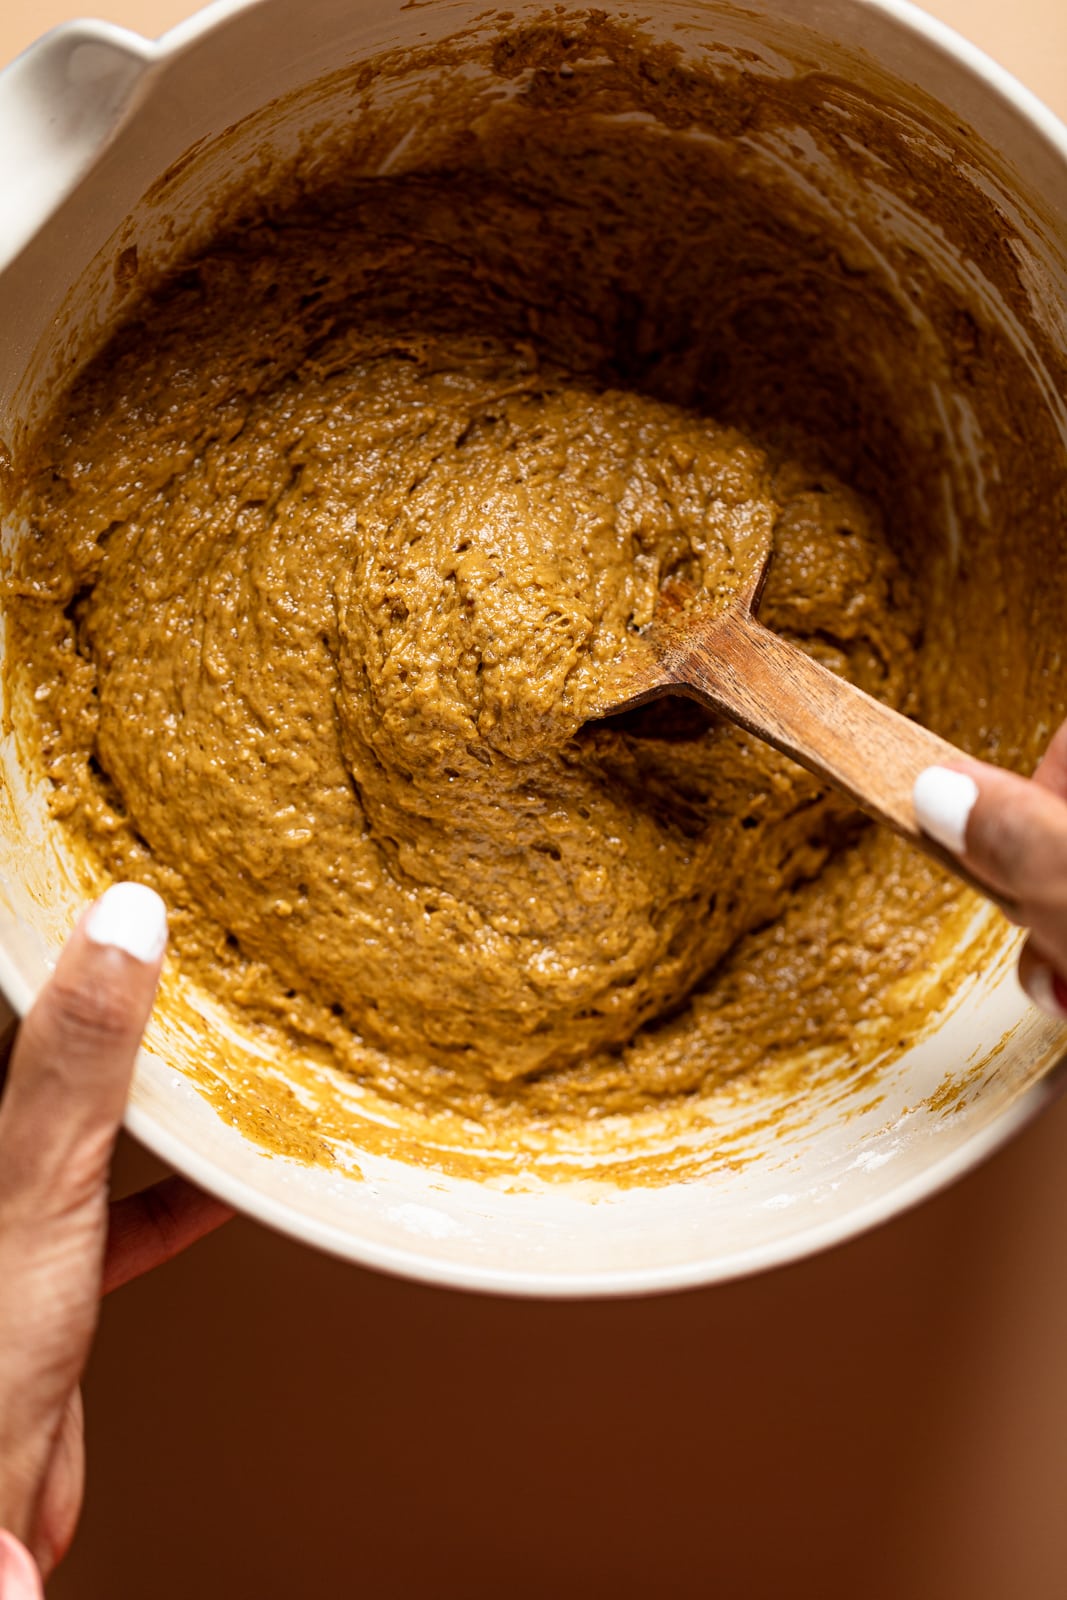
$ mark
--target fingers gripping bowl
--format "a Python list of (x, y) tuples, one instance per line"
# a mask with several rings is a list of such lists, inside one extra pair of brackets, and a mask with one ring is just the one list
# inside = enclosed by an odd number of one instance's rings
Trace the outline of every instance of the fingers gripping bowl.
[[(1063, 712), (1055, 632), (1063, 601), (1054, 553), (1064, 513), (1067, 180), (1062, 129), (1008, 82), (907, 8), (842, 5), (813, 28), (801, 6), (758, 13), (666, 6), (638, 30), (620, 14), (477, 16), (461, 7), (369, 11), (294, 62), (287, 5), (208, 11), (156, 47), (90, 24), (42, 43), (0, 84), (0, 108), (32, 138), (53, 92), (84, 94), (86, 114), (64, 152), (42, 143), (33, 197), (8, 195), (1, 301), (13, 338), (2, 378), (9, 512), (3, 888), (5, 986), (25, 1006), (93, 877), (54, 803), (70, 786), (71, 674), (23, 673), (59, 612), (55, 651), (123, 659), (122, 602), (95, 614), (100, 589), (55, 562), (49, 591), (47, 500), (25, 496), (26, 460), (37, 459), (49, 481), (115, 487), (121, 450), (92, 455), (93, 367), (71, 412), (86, 473), (41, 438), (56, 397), (124, 319), (136, 330), (108, 349), (138, 373), (197, 326), (183, 295), (240, 324), (245, 302), (266, 307), (257, 352), (277, 362), (293, 329), (314, 328), (318, 379), (373, 369), (377, 389), (340, 413), (363, 426), (417, 403), (445, 427), (458, 390), (480, 378), (461, 431), (468, 477), (498, 507), (500, 459), (522, 461), (523, 518), (552, 526), (545, 494), (611, 412), (607, 487), (584, 480), (588, 569), (575, 574), (557, 631), (610, 624), (581, 610), (611, 556), (598, 546), (639, 460), (655, 459), (625, 624), (672, 563), (709, 563), (736, 505), (773, 507), (777, 557), (769, 620), (974, 752), (1027, 768)], [(1061, 1035), (1025, 1008), (1010, 976), (1015, 937), (992, 911), (917, 872), (898, 845), (864, 834), (783, 770), (767, 769), (759, 816), (708, 820), (703, 728), (658, 725), (588, 738), (566, 779), (598, 797), (663, 789), (670, 747), (671, 827), (645, 817), (662, 868), (637, 887), (677, 886), (652, 959), (626, 972), (650, 919), (623, 926), (607, 1003), (576, 1003), (557, 1033), (524, 1002), (473, 1033), (464, 991), (491, 993), (477, 970), (414, 1020), (388, 997), (393, 973), (423, 953), (406, 923), (365, 986), (380, 1020), (361, 1016), (354, 1056), (295, 993), (281, 1036), (227, 988), (258, 994), (244, 958), (205, 964), (177, 915), (178, 952), (137, 1080), (129, 1122), (163, 1156), (256, 1215), (345, 1255), (441, 1281), (535, 1293), (607, 1293), (709, 1281), (795, 1256), (892, 1213), (979, 1158), (1048, 1095)], [(431, 503), (442, 451), (418, 458), (399, 510), (372, 498), (329, 508), (381, 531), (349, 552), (360, 585), (339, 617), (341, 742), (362, 801), (406, 848), (378, 739), (396, 706), (369, 667), (368, 638), (403, 665), (411, 603), (435, 556), (379, 571), (389, 541)], [(197, 570), (156, 572), (143, 537), (124, 567), (153, 598), (178, 593), (186, 634), (208, 613), (197, 593), (230, 594), (212, 543)], [(522, 705), (482, 648), (476, 708), (492, 762), (526, 760)], [(60, 681), (50, 778), (35, 764), (22, 701)], [(340, 261), (371, 259), (380, 269), (361, 282), (358, 320), (323, 314)], [(694, 859), (710, 837), (740, 871), (722, 897), (689, 892)], [(181, 459), (186, 504), (204, 461), (215, 509), (240, 458), (203, 448)], [(219, 237), (211, 296), (172, 274), (168, 300), (144, 301), (156, 284)], [(477, 547), (447, 578), (496, 637)], [(260, 558), (257, 593), (298, 594), (323, 566), (315, 551), (273, 581)], [(96, 856), (113, 869), (141, 847), (107, 806)], [(298, 891), (280, 902), (271, 972), (292, 955), (303, 914)], [(434, 907), (456, 890), (447, 848), (460, 829), (455, 812), (435, 837)], [(94, 685), (105, 779), (120, 769), (103, 671)], [(137, 805), (161, 770), (148, 729), (123, 799)], [(587, 903), (620, 908), (606, 939), (638, 903), (621, 875)], [(539, 884), (573, 856), (573, 840), (540, 838)], [(240, 874), (217, 882), (216, 927), (240, 915)], [(332, 406), (299, 423), (304, 479)], [(491, 809), (482, 750), (455, 778)], [(396, 1044), (407, 1025), (436, 1042), (416, 1070)], [(612, 819), (576, 799), (575, 812), (602, 841)], [(552, 589), (561, 552), (525, 552)], [(750, 786), (761, 756), (741, 749), (729, 771)], [(273, 497), (270, 486), (242, 500), (240, 529)], [(397, 345), (399, 300), (423, 315)], [(162, 866), (187, 882), (194, 843)], [(584, 842), (594, 889), (613, 870)], [(209, 672), (178, 674), (185, 708)], [(443, 392), (406, 395), (413, 367)], [(239, 353), (220, 373), (255, 389)], [(111, 514), (109, 552), (137, 521)], [(391, 607), (368, 632), (368, 608), (380, 590)], [(490, 913), (507, 934), (507, 894)], [(516, 599), (538, 592), (531, 567)], [(344, 459), (371, 459), (366, 437)], [(268, 258), (271, 295), (255, 288)]]

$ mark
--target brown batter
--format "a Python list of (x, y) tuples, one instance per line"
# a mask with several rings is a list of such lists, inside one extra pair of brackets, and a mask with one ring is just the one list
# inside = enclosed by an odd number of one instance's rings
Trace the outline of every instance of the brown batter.
[[(806, 373), (774, 365), (788, 293), (802, 296), (809, 327), (829, 277), (841, 289), (827, 322), (862, 288), (839, 259), (798, 280), (790, 221), (721, 170), (714, 199), (707, 150), (610, 127), (578, 100), (547, 130), (502, 112), (494, 137), (437, 170), (282, 191), (156, 292), (77, 383), (21, 473), (15, 499), (34, 534), (20, 555), (8, 614), (57, 808), (106, 871), (156, 882), (171, 903), (178, 959), (212, 989), (406, 1103), (481, 1116), (624, 1110), (750, 1069), (799, 1036), (823, 1044), (894, 1019), (890, 989), (926, 952), (953, 895), (938, 873), (759, 742), (680, 703), (662, 703), (613, 724), (582, 724), (599, 682), (652, 612), (662, 579), (676, 573), (727, 592), (771, 536), (776, 553), (761, 618), (890, 703), (918, 711), (920, 609), (874, 500), (882, 422), (857, 416), (813, 443), (799, 425), (794, 386), (806, 380), (822, 427), (838, 408), (827, 351), (812, 350)], [(716, 273), (743, 251), (763, 296), (742, 321)], [(568, 199), (544, 228), (546, 191)]]

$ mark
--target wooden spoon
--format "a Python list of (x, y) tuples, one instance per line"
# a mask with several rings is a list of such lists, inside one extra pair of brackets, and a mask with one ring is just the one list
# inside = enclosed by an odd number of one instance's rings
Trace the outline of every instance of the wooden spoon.
[(755, 619), (770, 560), (769, 551), (755, 574), (724, 607), (682, 582), (665, 585), (652, 622), (640, 635), (643, 647), (621, 676), (605, 686), (605, 697), (594, 713), (597, 718), (618, 714), (671, 694), (685, 695), (751, 732), (849, 796), (862, 810), (895, 830), (986, 897), (1011, 910), (948, 851), (919, 828), (912, 797), (915, 779), (924, 768), (960, 760), (964, 752), (829, 670)]

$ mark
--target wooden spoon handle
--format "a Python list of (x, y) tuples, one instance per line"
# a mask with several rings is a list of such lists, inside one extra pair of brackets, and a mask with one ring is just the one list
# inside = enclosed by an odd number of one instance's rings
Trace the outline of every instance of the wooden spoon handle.
[(703, 636), (692, 636), (663, 664), (679, 690), (730, 718), (850, 796), (859, 807), (912, 842), (990, 899), (1000, 900), (919, 827), (912, 796), (915, 777), (926, 767), (959, 759), (963, 752), (826, 668), (779, 635), (765, 628), (746, 610), (730, 608)]

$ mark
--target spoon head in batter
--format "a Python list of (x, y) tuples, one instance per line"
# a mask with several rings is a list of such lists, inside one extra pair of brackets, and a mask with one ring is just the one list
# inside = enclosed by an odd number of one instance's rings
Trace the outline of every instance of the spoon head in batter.
[(597, 720), (633, 710), (665, 695), (685, 692), (685, 664), (698, 641), (704, 647), (725, 615), (755, 614), (766, 583), (773, 551), (768, 545), (755, 567), (745, 576), (741, 585), (724, 594), (700, 589), (682, 580), (672, 578), (662, 587), (653, 620), (628, 641), (627, 648), (606, 675), (588, 720)]

